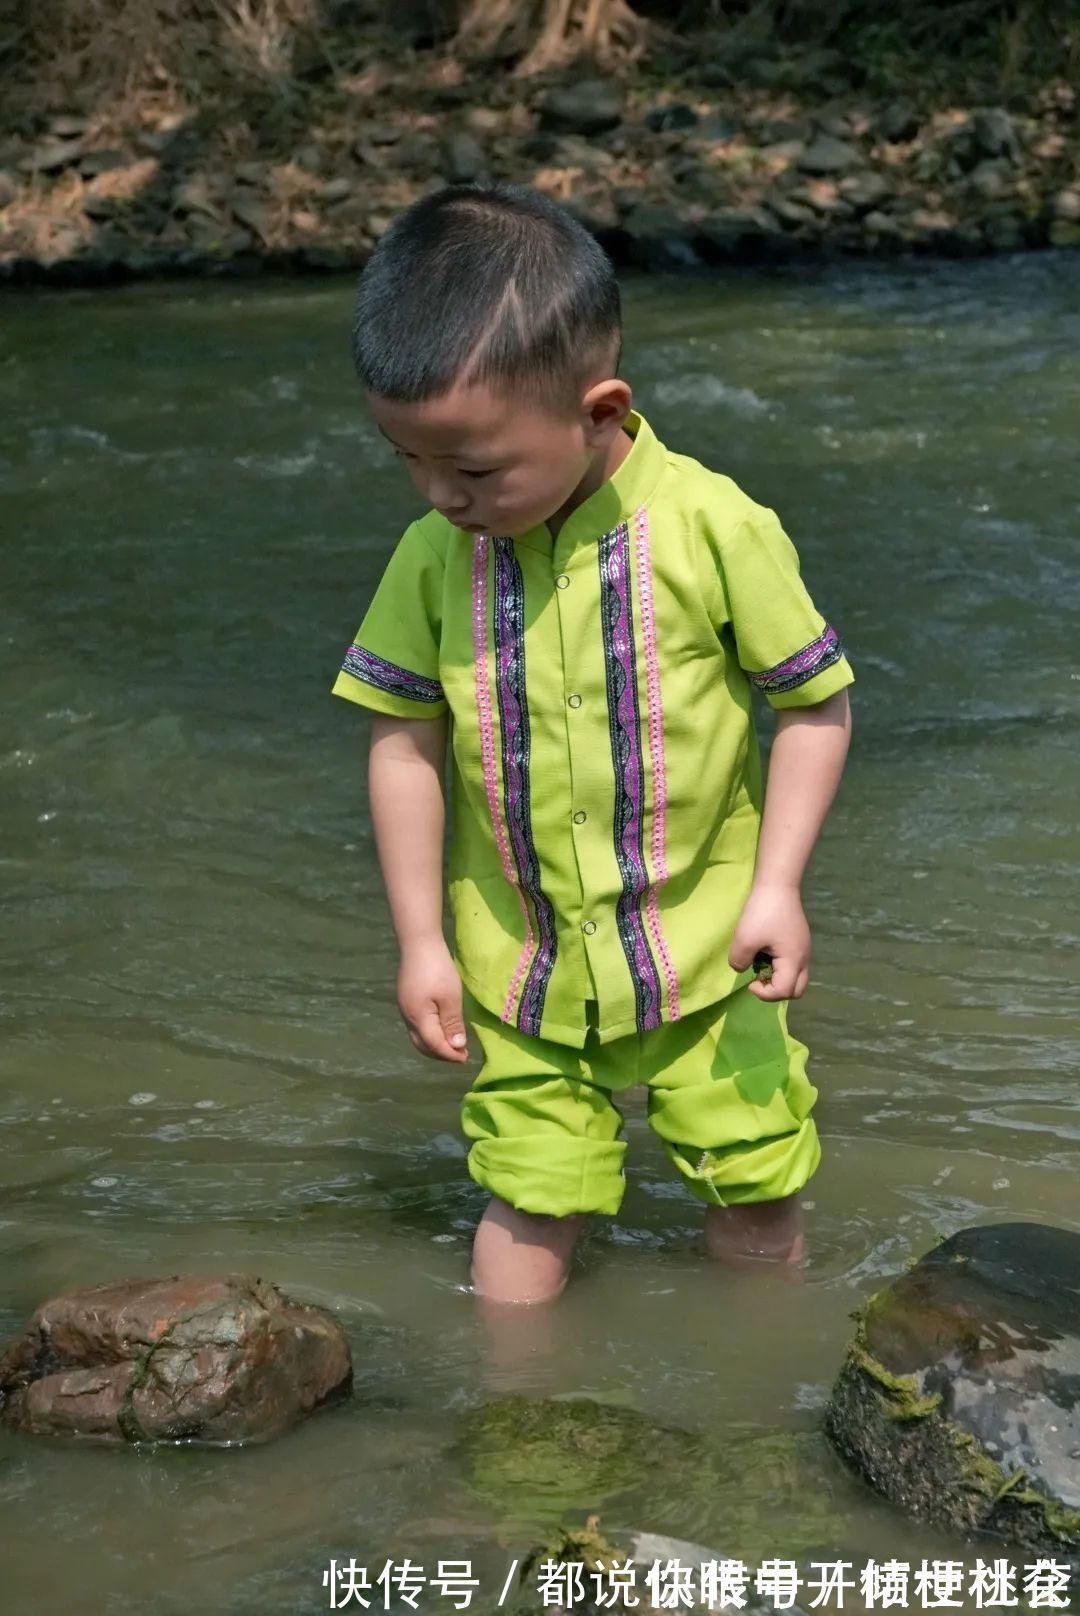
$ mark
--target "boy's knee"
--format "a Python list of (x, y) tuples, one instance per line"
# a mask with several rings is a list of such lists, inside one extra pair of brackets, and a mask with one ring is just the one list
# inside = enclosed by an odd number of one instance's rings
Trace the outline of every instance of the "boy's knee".
[(472, 1280), (475, 1293), (491, 1301), (529, 1303), (552, 1300), (560, 1294), (566, 1284), (578, 1235), (586, 1219), (580, 1212), (561, 1217), (525, 1212), (493, 1195), (478, 1227), (473, 1249)]

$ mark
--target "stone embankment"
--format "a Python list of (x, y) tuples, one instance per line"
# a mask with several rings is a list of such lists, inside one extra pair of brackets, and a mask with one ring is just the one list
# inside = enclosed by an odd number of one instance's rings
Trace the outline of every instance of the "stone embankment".
[(1080, 139), (1075, 92), (1065, 82), (1044, 84), (1018, 107), (921, 105), (912, 97), (877, 102), (839, 89), (827, 72), (798, 95), (733, 83), (729, 66), (707, 62), (664, 85), (612, 78), (482, 83), (446, 63), (440, 76), (409, 89), (408, 74), (333, 86), (324, 119), (312, 108), (301, 141), (276, 139), (268, 128), (217, 127), (175, 102), (144, 107), (137, 127), (92, 114), (58, 113), (15, 131), (0, 147), (0, 276), (11, 282), (93, 283), (152, 274), (235, 274), (349, 269), (361, 265), (392, 217), (414, 197), (445, 182), (509, 179), (531, 184), (575, 208), (620, 264), (665, 269), (835, 253), (871, 255), (924, 252), (957, 256), (1080, 245)]

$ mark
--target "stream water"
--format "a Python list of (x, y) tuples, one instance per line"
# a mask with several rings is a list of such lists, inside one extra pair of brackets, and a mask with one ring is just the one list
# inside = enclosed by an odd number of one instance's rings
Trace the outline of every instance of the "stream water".
[(0, 621), (0, 1127), (0, 1338), (15, 1336), (40, 1301), (72, 1286), (138, 1274), (249, 1269), (337, 1312), (353, 1342), (355, 1397), (267, 1445), (234, 1450), (114, 1450), (0, 1434), (4, 1611), (238, 1615), (330, 1609), (320, 1576), (330, 1560), (467, 1559), (492, 1604), (509, 1563), (560, 1513), (595, 1503), (538, 1480), (479, 1488), (454, 1443), (464, 1412), (501, 1392), (593, 1396), (707, 1437), (728, 1479), (699, 1492), (659, 1473), (604, 1507), (603, 1524), (661, 1531), (751, 1559), (823, 1546), (852, 1561), (958, 1552), (873, 1498), (814, 1437), (859, 1301), (938, 1237), (974, 1222), (1035, 1218), (1080, 1229), (1077, 985), (1080, 764), (1076, 447), (1080, 426), (1080, 286), (1075, 257), (1045, 255), (982, 263), (627, 280), (624, 375), (661, 439), (725, 471), (782, 516), (817, 604), (842, 633), (856, 674), (852, 755), (806, 885), (815, 949), (811, 988), (789, 1017), (810, 1048), (825, 1158), (807, 1193), (809, 1255), (801, 1284), (717, 1271), (700, 1250), (700, 1208), (678, 1187), (646, 1125), (640, 1091), (625, 1097), (630, 1183), (619, 1220), (597, 1219), (561, 1302), (495, 1334), (466, 1288), (469, 1241), (485, 1196), (467, 1177), (456, 1107), (464, 1073), (414, 1053), (392, 1003), (395, 956), (363, 798), (367, 719), (328, 689), (394, 539), (418, 510), (404, 473), (364, 413), (346, 354), (351, 285), (141, 286), (120, 292), (5, 297), (0, 357), (3, 612)]

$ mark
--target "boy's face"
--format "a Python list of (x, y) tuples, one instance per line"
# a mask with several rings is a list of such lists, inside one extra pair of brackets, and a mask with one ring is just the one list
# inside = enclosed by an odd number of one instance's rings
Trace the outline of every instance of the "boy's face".
[(580, 409), (563, 417), (535, 404), (514, 401), (482, 384), (457, 386), (438, 399), (406, 404), (365, 393), (377, 426), (405, 460), (414, 484), (423, 499), (459, 528), (513, 537), (549, 520), (578, 491), (582, 499), (603, 482), (630, 404), (630, 390), (626, 382), (614, 378), (591, 385), (583, 394)]

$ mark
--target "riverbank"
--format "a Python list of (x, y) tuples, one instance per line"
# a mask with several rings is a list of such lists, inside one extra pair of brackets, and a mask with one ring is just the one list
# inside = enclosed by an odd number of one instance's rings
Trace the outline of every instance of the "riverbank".
[(836, 50), (749, 50), (706, 32), (605, 76), (566, 70), (522, 78), (470, 68), (445, 48), (416, 50), (379, 29), (351, 40), (349, 61), (292, 79), (287, 95), (250, 83), (196, 100), (162, 71), (130, 94), (84, 103), (71, 88), (13, 106), (10, 132), (0, 143), (0, 279), (10, 284), (98, 284), (152, 275), (236, 275), (347, 270), (361, 265), (393, 216), (418, 195), (449, 180), (508, 179), (532, 184), (576, 209), (620, 265), (663, 269), (808, 256), (932, 253), (959, 257), (1080, 243), (1080, 119), (1072, 84), (1041, 73), (995, 100), (988, 85), (908, 81), (882, 92)]

